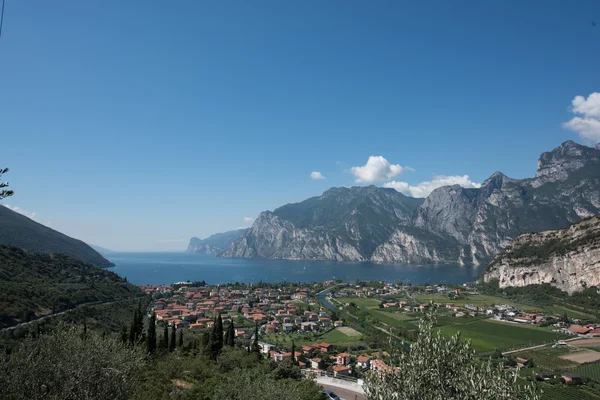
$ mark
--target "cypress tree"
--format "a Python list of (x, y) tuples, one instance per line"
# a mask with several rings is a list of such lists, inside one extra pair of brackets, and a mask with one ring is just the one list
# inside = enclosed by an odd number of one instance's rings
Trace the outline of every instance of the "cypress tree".
[(221, 315), (221, 313), (219, 313), (216, 320), (215, 325), (215, 327), (216, 333), (215, 333), (218, 345), (218, 350), (220, 351), (223, 347), (224, 340), (223, 335), (223, 323)]
[(122, 326), (121, 339), (123, 344), (126, 344), (128, 340), (128, 335), (127, 328), (126, 326)]
[(173, 323), (171, 333), (170, 343), (169, 347), (169, 351), (173, 352), (175, 350), (176, 346), (176, 331), (177, 329), (175, 323)]
[(155, 353), (156, 349), (156, 315), (153, 311), (149, 320), (148, 326), (147, 343), (147, 349), (148, 353), (152, 354)]
[(133, 346), (135, 342), (135, 322), (132, 322), (129, 332), (129, 342), (130, 346)]
[(183, 337), (183, 329), (180, 329), (179, 332), (179, 334), (178, 347), (183, 347), (183, 342), (184, 344)]
[(169, 346), (169, 338), (168, 325), (165, 325), (163, 331), (162, 349), (168, 350)]
[(209, 334), (210, 333), (206, 330), (202, 332), (201, 341), (201, 345), (202, 351), (206, 352), (208, 349), (209, 341), (210, 339)]
[(134, 314), (135, 326), (135, 336), (136, 340), (142, 337), (143, 331), (143, 315), (142, 308), (141, 310), (142, 304), (139, 300), (137, 309)]
[(292, 364), (295, 365), (296, 365), (295, 354), (295, 344), (293, 340), (292, 339), (291, 348), (291, 356)]
[(253, 337), (252, 345), (251, 346), (251, 352), (260, 353), (260, 348), (258, 344), (258, 322), (255, 321), (255, 329)]
[(235, 345), (235, 329), (233, 320), (231, 320), (226, 333), (225, 338), (226, 339), (225, 344), (232, 347)]

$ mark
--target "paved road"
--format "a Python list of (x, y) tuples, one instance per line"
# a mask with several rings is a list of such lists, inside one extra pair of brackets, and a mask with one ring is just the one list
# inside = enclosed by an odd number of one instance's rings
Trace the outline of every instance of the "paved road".
[(322, 384), (318, 384), (325, 389), (330, 390), (337, 394), (342, 400), (365, 400), (366, 398), (364, 394), (354, 392), (350, 390), (341, 388), (337, 386), (333, 386)]

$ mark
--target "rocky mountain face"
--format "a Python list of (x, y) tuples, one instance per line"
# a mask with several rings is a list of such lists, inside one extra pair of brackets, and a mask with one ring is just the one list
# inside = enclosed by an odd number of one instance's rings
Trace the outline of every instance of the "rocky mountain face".
[(205, 239), (200, 239), (196, 237), (191, 238), (190, 242), (186, 251), (189, 252), (193, 252), (203, 254), (219, 254), (225, 249), (234, 241), (240, 238), (248, 229), (239, 229), (236, 230), (215, 234)]
[(50, 228), (36, 222), (22, 215), (3, 206), (0, 206), (0, 244), (19, 248), (32, 252), (49, 254), (53, 253), (62, 254), (87, 263), (100, 267), (108, 267), (113, 266), (113, 264), (84, 242), (70, 237)]
[(299, 203), (286, 205), (271, 212), (263, 212), (248, 231), (220, 254), (225, 257), (258, 257), (292, 259), (369, 261), (385, 263), (444, 263), (479, 264), (489, 261), (521, 233), (563, 228), (576, 221), (600, 213), (600, 149), (587, 147), (568, 141), (552, 151), (540, 155), (536, 177), (526, 179), (512, 179), (499, 172), (495, 173), (477, 189), (466, 189), (457, 185), (438, 188), (425, 199), (417, 199), (405, 196), (391, 189), (373, 187), (332, 188), (320, 196), (311, 198)]
[(567, 229), (545, 231), (537, 233), (527, 233), (519, 236), (498, 256), (488, 266), (484, 277), (485, 281), (498, 280), (500, 287), (516, 286), (549, 283), (569, 293), (580, 290), (587, 286), (600, 286), (600, 217), (596, 216), (571, 225)]

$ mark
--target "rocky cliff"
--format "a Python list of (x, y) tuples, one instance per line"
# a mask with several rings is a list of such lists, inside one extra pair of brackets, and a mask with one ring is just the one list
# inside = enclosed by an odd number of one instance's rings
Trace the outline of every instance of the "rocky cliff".
[(563, 228), (576, 221), (600, 213), (600, 149), (587, 147), (568, 141), (552, 151), (540, 155), (536, 177), (526, 179), (512, 179), (499, 172), (495, 173), (478, 188), (463, 188), (457, 185), (438, 188), (425, 199), (417, 199), (405, 196), (391, 189), (373, 187), (332, 188), (321, 195), (295, 204), (288, 204), (273, 211), (262, 213), (251, 228), (239, 239), (233, 242), (221, 255), (225, 257), (254, 257), (300, 259), (370, 261), (386, 263), (442, 263), (481, 264), (489, 261), (521, 233)]
[(248, 229), (239, 229), (237, 230), (229, 231), (227, 232), (214, 234), (205, 239), (200, 239), (196, 237), (191, 238), (190, 242), (186, 251), (189, 252), (193, 252), (203, 254), (219, 254), (225, 249), (234, 241), (240, 238)]
[(485, 281), (498, 280), (501, 287), (548, 283), (570, 293), (580, 290), (587, 286), (600, 286), (600, 217), (596, 216), (571, 225), (570, 228), (523, 234), (518, 237), (497, 257), (488, 266), (484, 277)]

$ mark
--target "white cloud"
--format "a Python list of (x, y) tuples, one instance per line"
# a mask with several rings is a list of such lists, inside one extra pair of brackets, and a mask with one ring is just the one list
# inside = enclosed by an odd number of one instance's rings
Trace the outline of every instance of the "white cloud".
[(248, 217), (244, 217), (244, 222), (249, 223), (253, 222), (254, 220), (254, 218)]
[(314, 171), (310, 174), (311, 179), (316, 180), (322, 180), (327, 179), (320, 173), (322, 172)]
[(578, 133), (583, 138), (593, 143), (600, 141), (600, 93), (594, 92), (589, 95), (587, 99), (583, 96), (576, 96), (572, 101), (571, 112), (576, 115), (569, 121), (564, 123), (563, 127)]
[(351, 167), (350, 171), (356, 178), (356, 183), (374, 183), (390, 179), (401, 174), (406, 169), (398, 164), (392, 164), (382, 156), (370, 156), (367, 162), (364, 166), (359, 166)]
[(433, 177), (435, 178), (431, 181), (422, 182), (414, 186), (412, 186), (405, 182), (398, 182), (396, 181), (386, 182), (383, 186), (387, 188), (392, 188), (406, 195), (418, 198), (425, 198), (435, 189), (444, 186), (455, 185), (459, 185), (466, 188), (477, 188), (481, 187), (481, 184), (472, 181), (468, 175), (458, 176), (448, 176), (440, 175)]

